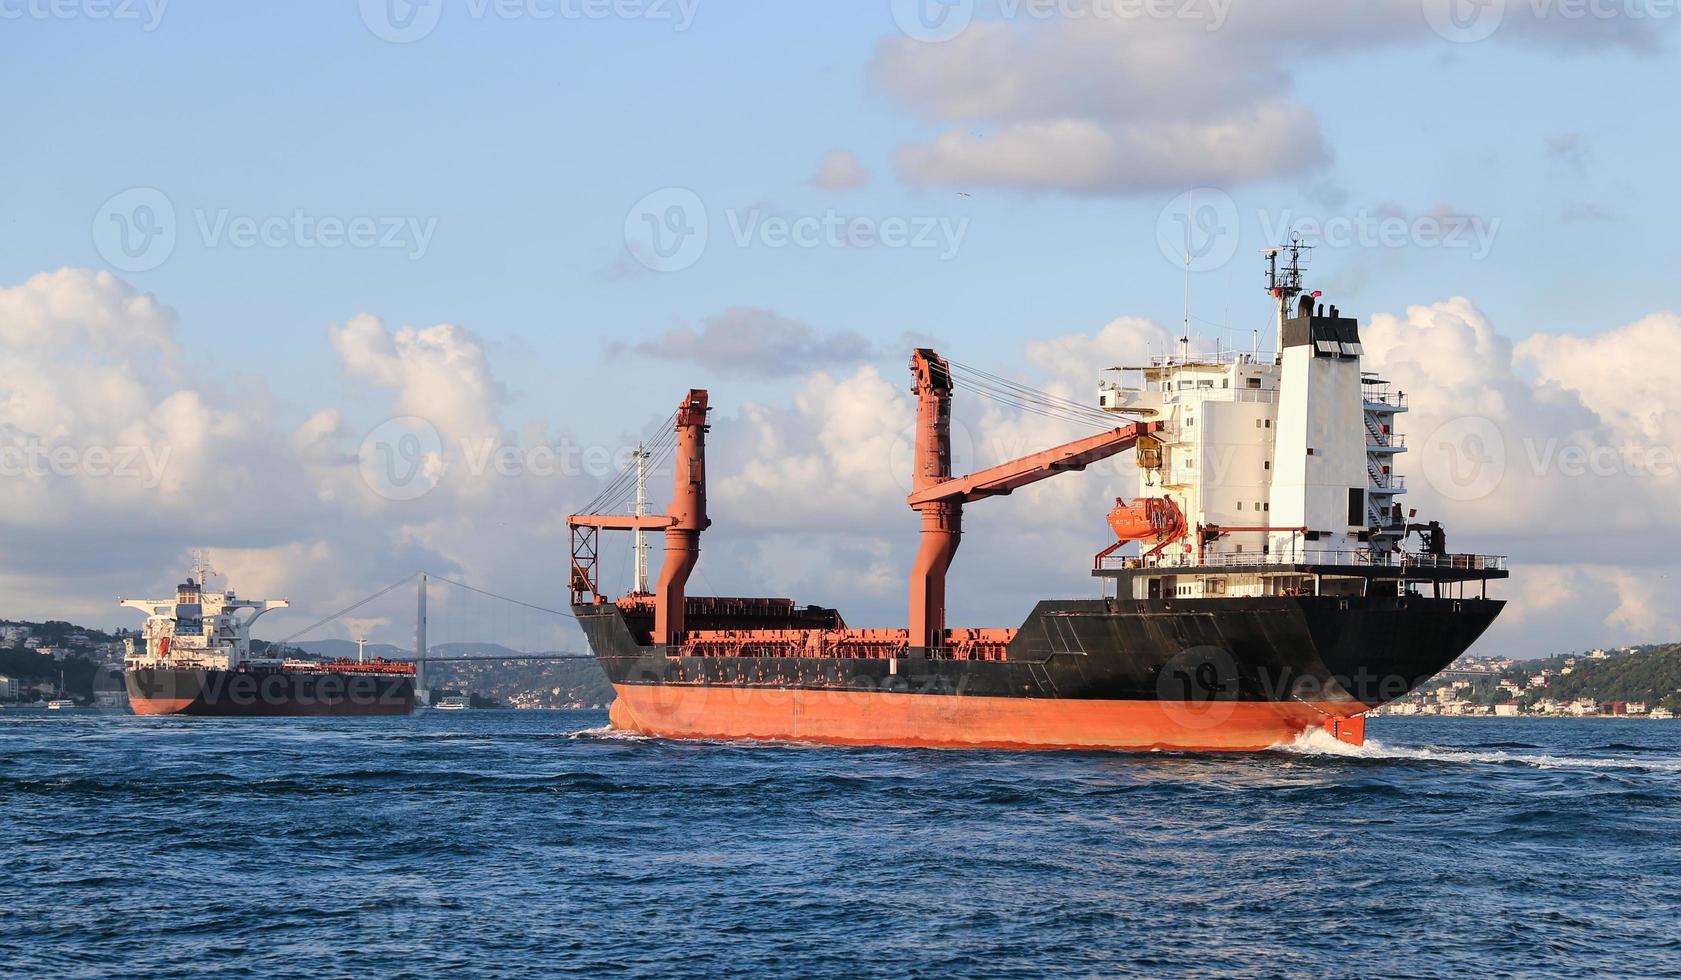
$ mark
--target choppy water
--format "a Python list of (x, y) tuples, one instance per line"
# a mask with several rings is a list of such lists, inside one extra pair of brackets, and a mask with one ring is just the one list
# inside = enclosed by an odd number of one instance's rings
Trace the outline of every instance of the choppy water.
[(1681, 722), (1384, 719), (1371, 723), (1375, 741), (1359, 751), (1323, 739), (1259, 756), (1035, 754), (668, 743), (606, 734), (604, 712), (428, 712), (407, 720), (186, 720), (0, 710), (0, 972), (22, 975), (661, 974), (899, 976), (1163, 973), (1240, 975), (1597, 972), (1681, 976)]

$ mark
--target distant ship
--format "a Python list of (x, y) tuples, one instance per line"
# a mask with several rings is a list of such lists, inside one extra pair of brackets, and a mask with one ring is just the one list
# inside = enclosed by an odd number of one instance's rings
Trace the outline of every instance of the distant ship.
[(140, 715), (255, 716), (313, 716), (408, 715), (415, 704), (415, 668), (410, 664), (379, 659), (321, 662), (252, 656), (250, 649), (251, 623), (268, 611), (289, 606), (288, 600), (250, 600), (238, 598), (233, 590), (206, 592), (207, 567), (201, 561), (171, 599), (147, 600), (119, 599), (119, 605), (147, 613), (140, 646), (126, 640), (125, 677), (131, 711)]
[(435, 710), (446, 711), (466, 710), (471, 707), (470, 698), (459, 696), (445, 696), (432, 706)]
[[(1276, 316), (1277, 350), (1192, 352), (1188, 341), (1100, 386), (1098, 406), (1084, 406), (952, 364), (928, 348), (914, 351), (910, 368), (918, 412), (908, 506), (921, 516), (921, 542), (909, 577), (909, 629), (851, 629), (837, 610), (778, 598), (697, 597), (685, 594), (706, 528), (708, 392), (690, 390), (660, 444), (675, 451), (673, 503), (668, 514), (583, 512), (572, 516), (572, 609), (618, 695), (609, 715), (614, 728), (675, 738), (782, 739), (846, 744), (1055, 749), (1260, 751), (1318, 729), (1349, 743), (1363, 742), (1365, 713), (1412, 690), (1467, 651), (1503, 608), (1486, 587), (1508, 575), (1504, 557), (1449, 553), (1440, 523), (1411, 523), (1392, 464), (1405, 447), (1394, 426), (1406, 399), (1363, 368), (1359, 326), (1303, 286), (1299, 244), (1270, 251), (1267, 287)], [(1090, 563), (1101, 597), (1040, 600), (1018, 628), (948, 628), (945, 577), (959, 546), (965, 507), (1133, 450), (1145, 486), (1137, 500), (1119, 500), (1107, 517), (1111, 533)], [(963, 476), (951, 473), (951, 401), (964, 387), (1042, 414), (1095, 419), (1107, 431)], [(608, 530), (663, 533), (665, 558), (657, 586), (645, 585), (639, 540), (637, 589), (616, 599), (601, 594), (598, 534)], [(1031, 589), (1023, 568), (1006, 562), (981, 573)]]

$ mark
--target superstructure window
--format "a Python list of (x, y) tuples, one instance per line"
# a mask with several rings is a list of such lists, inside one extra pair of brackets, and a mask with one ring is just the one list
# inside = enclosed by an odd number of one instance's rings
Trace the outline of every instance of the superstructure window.
[(1348, 525), (1353, 526), (1363, 526), (1365, 509), (1365, 490), (1360, 488), (1350, 488), (1348, 499)]
[(1251, 389), (1257, 389), (1261, 388), (1262, 380), (1260, 377), (1248, 377), (1246, 380), (1247, 387)]

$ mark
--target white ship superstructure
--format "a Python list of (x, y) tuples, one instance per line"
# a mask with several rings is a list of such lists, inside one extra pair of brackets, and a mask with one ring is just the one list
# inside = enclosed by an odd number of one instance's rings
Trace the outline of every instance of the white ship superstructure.
[(138, 609), (147, 614), (138, 648), (133, 640), (126, 641), (125, 666), (129, 669), (163, 666), (230, 670), (249, 663), (279, 664), (284, 661), (253, 658), (250, 652), (250, 629), (256, 619), (270, 610), (289, 607), (289, 600), (240, 599), (231, 588), (220, 592), (207, 591), (204, 584), (210, 570), (201, 562), (195, 565), (194, 573), (178, 587), (172, 599), (118, 599), (121, 607)]
[[(1302, 286), (1301, 245), (1269, 250), (1268, 290), (1276, 302), (1276, 353), (1257, 350), (1194, 354), (1185, 340), (1177, 354), (1154, 356), (1147, 365), (1118, 368), (1122, 380), (1102, 385), (1099, 404), (1112, 412), (1160, 421), (1160, 429), (1139, 442), (1138, 461), (1144, 475), (1141, 500), (1119, 506), (1112, 520), (1124, 542), (1129, 519), (1142, 545), (1137, 559), (1100, 557), (1099, 568), (1181, 570), (1185, 575), (1126, 577), (1138, 597), (1366, 593), (1375, 580), (1369, 572), (1344, 576), (1321, 571), (1337, 567), (1464, 565), (1466, 571), (1482, 571), (1483, 556), (1448, 556), (1438, 525), (1410, 525), (1424, 534), (1424, 554), (1408, 555), (1403, 548), (1409, 527), (1400, 502), (1405, 486), (1394, 465), (1406, 448), (1396, 420), (1406, 409), (1405, 395), (1363, 368), (1358, 323)], [(1504, 566), (1491, 558), (1490, 572)]]

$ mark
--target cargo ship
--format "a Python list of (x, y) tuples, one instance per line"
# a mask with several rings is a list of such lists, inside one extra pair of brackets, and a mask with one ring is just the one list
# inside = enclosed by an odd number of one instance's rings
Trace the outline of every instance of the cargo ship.
[[(836, 609), (786, 599), (689, 596), (685, 590), (707, 528), (705, 447), (709, 393), (691, 389), (666, 430), (674, 459), (674, 491), (669, 514), (584, 512), (570, 516), (572, 609), (618, 695), (609, 714), (614, 728), (662, 737), (975, 748), (1259, 751), (1319, 729), (1347, 743), (1363, 742), (1365, 713), (1412, 690), (1466, 652), (1504, 606), (1488, 585), (1509, 576), (1505, 557), (1449, 552), (1441, 522), (1415, 523), (1393, 464), (1406, 448), (1396, 422), (1407, 409), (1405, 395), (1362, 367), (1359, 323), (1304, 287), (1300, 245), (1268, 251), (1267, 288), (1275, 309), (1276, 351), (1192, 353), (1189, 344), (1098, 381), (1097, 405), (1112, 428), (965, 476), (951, 473), (951, 403), (958, 386), (952, 364), (931, 349), (916, 349), (910, 362), (917, 414), (908, 507), (921, 517), (920, 546), (909, 575), (908, 628), (851, 629)], [(1090, 560), (1100, 597), (1039, 600), (1017, 628), (954, 628), (946, 623), (946, 578), (961, 539), (966, 506), (1126, 453), (1137, 462), (1140, 492), (1107, 513), (1108, 534)], [(664, 535), (664, 557), (658, 581), (615, 599), (600, 592), (600, 535), (605, 530)], [(1031, 401), (1032, 392), (1017, 383), (1006, 392)]]
[(119, 605), (146, 613), (139, 644), (126, 640), (125, 683), (131, 709), (137, 715), (244, 716), (405, 715), (414, 710), (415, 672), (414, 665), (380, 659), (325, 662), (252, 655), (250, 636), (251, 624), (264, 613), (289, 606), (289, 601), (240, 599), (232, 589), (217, 592), (206, 589), (209, 568), (200, 561), (171, 599), (119, 599)]

